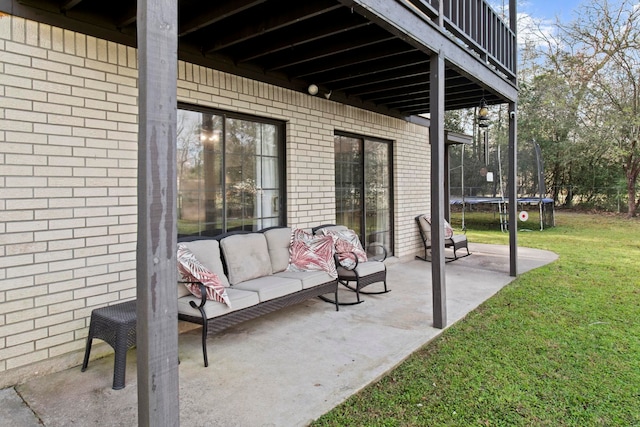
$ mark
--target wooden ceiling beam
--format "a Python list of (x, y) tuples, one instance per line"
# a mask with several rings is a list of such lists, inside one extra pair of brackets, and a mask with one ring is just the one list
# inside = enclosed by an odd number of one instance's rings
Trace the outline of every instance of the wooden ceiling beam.
[(179, 26), (178, 36), (182, 37), (228, 18), (239, 13), (257, 6), (266, 2), (268, 0), (235, 0), (232, 2), (210, 2), (204, 13), (202, 7), (198, 7), (193, 10), (182, 12), (188, 15)]
[(225, 25), (222, 32), (214, 31), (215, 38), (211, 38), (213, 42), (203, 46), (203, 51), (207, 53), (218, 51), (254, 38), (262, 36), (269, 33), (343, 7), (334, 1), (330, 0), (321, 0), (323, 1), (306, 2), (298, 1), (294, 2), (285, 9), (264, 16), (261, 12), (262, 8), (257, 8), (258, 13), (243, 14), (242, 20), (233, 19), (230, 25)]

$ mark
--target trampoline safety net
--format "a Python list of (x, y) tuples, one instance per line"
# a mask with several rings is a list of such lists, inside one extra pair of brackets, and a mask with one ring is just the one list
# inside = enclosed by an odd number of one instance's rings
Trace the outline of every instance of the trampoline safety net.
[[(495, 212), (503, 231), (507, 231), (508, 219), (508, 207), (507, 184), (508, 158), (506, 149), (501, 150), (500, 145), (491, 148), (486, 138), (480, 137), (482, 143), (470, 145), (459, 144), (449, 147), (449, 183), (451, 208), (462, 212), (462, 226), (465, 227), (465, 213), (476, 210), (487, 210)], [(519, 227), (532, 227), (535, 220), (539, 220), (541, 230), (555, 226), (554, 207), (553, 199), (546, 197), (544, 177), (544, 167), (539, 145), (534, 142), (521, 142), (518, 146), (518, 172), (517, 176), (518, 194), (518, 211), (521, 213)], [(532, 219), (527, 221), (530, 214)]]

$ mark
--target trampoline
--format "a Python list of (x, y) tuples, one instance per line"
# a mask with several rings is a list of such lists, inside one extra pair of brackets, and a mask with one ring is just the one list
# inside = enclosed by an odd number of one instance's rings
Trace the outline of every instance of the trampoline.
[[(505, 187), (502, 165), (501, 145), (496, 143), (495, 150), (490, 149), (488, 134), (485, 128), (482, 138), (478, 134), (478, 142), (470, 147), (470, 152), (465, 151), (465, 144), (460, 145), (460, 151), (450, 151), (451, 159), (449, 169), (450, 184), (449, 191), (449, 202), (451, 206), (457, 205), (462, 207), (462, 228), (466, 230), (465, 219), (465, 211), (475, 205), (482, 205), (497, 206), (499, 214), (501, 231), (508, 232), (508, 209), (509, 201), (505, 194)], [(534, 140), (530, 144), (522, 144), (518, 146), (519, 152), (517, 157), (528, 160), (518, 164), (518, 189), (517, 208), (520, 212), (519, 219), (524, 222), (528, 219), (527, 209), (531, 210), (534, 205), (538, 207), (541, 230), (555, 226), (554, 205), (554, 200), (546, 196), (544, 169), (544, 164), (540, 147)], [(465, 167), (465, 161), (470, 162), (470, 167)], [(458, 162), (453, 160), (457, 156)], [(458, 170), (460, 173), (451, 173)]]
[[(507, 216), (508, 208), (508, 200), (500, 197), (467, 196), (463, 198), (457, 197), (453, 197), (449, 200), (451, 205), (458, 205), (464, 208), (468, 205), (489, 204), (494, 205), (498, 205), (498, 209), (500, 214), (500, 224), (503, 231), (507, 230), (508, 220)], [(520, 206), (528, 205), (531, 206), (538, 206), (540, 217), (540, 230), (555, 226), (554, 206), (554, 202), (552, 198), (544, 197), (519, 197), (516, 203)]]

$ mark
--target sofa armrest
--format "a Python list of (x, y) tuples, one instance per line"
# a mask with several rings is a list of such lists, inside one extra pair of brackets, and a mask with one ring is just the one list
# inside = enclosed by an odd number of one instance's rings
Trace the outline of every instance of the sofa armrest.
[[(193, 301), (189, 301), (189, 305), (193, 308), (198, 309), (202, 314), (203, 312), (203, 308), (207, 301), (207, 290), (205, 286), (205, 285), (200, 282), (187, 282), (190, 283), (196, 283), (198, 286), (200, 290), (201, 296), (201, 300), (199, 305), (197, 304)], [(206, 317), (203, 313), (203, 317), (204, 319)]]

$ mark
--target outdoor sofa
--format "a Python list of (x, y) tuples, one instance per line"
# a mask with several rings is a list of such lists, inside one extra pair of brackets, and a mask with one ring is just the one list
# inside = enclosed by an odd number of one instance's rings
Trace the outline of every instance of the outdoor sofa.
[[(292, 270), (290, 263), (293, 230), (288, 227), (272, 227), (257, 232), (237, 231), (210, 237), (202, 236), (183, 237), (178, 239), (178, 268), (190, 267), (189, 274), (181, 274), (178, 284), (178, 317), (182, 320), (202, 325), (202, 346), (205, 366), (208, 366), (206, 342), (207, 335), (215, 333), (237, 324), (312, 298), (334, 293), (336, 310), (340, 309), (338, 305), (337, 273), (330, 273), (331, 267), (336, 271), (332, 252), (328, 263), (317, 269), (317, 264)], [(195, 277), (205, 282), (218, 282), (208, 287)], [(312, 233), (300, 232), (303, 236), (312, 236)]]

